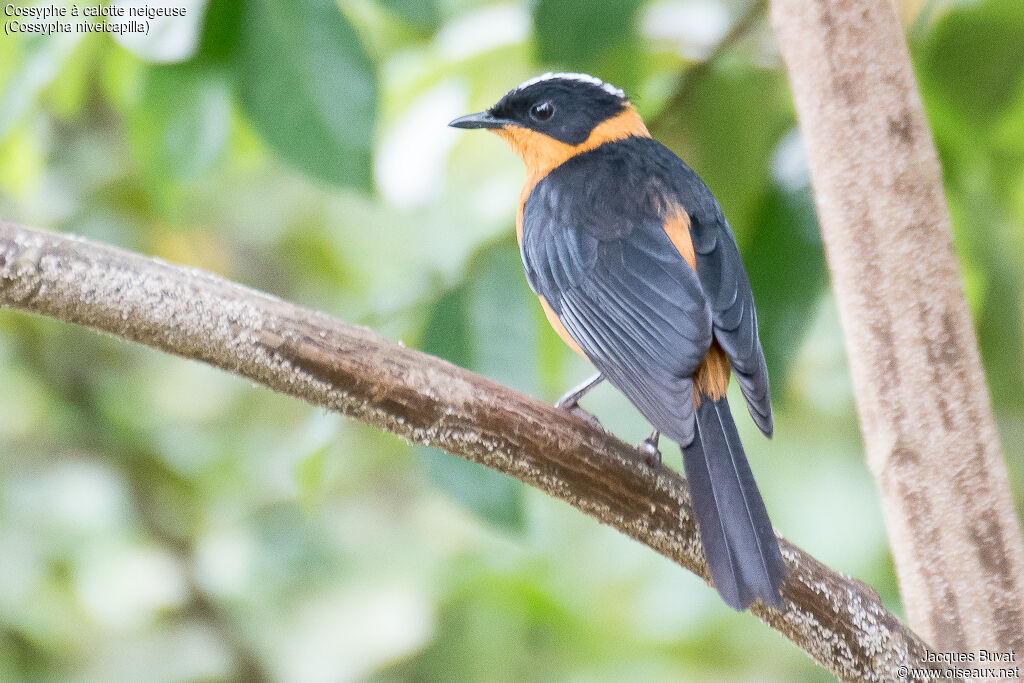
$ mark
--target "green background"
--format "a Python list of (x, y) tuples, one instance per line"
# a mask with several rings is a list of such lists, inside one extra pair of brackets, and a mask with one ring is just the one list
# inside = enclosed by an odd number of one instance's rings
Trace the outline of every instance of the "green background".
[[(874, 485), (864, 465), (841, 332), (831, 295), (786, 78), (763, 11), (745, 35), (708, 63), (706, 57), (749, 5), (728, 0), (478, 2), (473, 0), (299, 0), (184, 2), (190, 13), (140, 41), (100, 35), (0, 36), (0, 218), (88, 237), (204, 269), (373, 329), (550, 401), (591, 372), (550, 330), (523, 277), (512, 229), (523, 167), (496, 136), (446, 129), (451, 117), (484, 108), (522, 80), (550, 69), (589, 71), (626, 89), (659, 138), (695, 167), (717, 195), (740, 243), (754, 287), (777, 412), (775, 440), (766, 441), (742, 413), (738, 424), (775, 526), (821, 560), (874, 586), (891, 609), (902, 613)], [(0, 680), (576, 681), (831, 680), (804, 654), (751, 616), (730, 611), (702, 582), (656, 554), (514, 480), (271, 393), (227, 374), (51, 320), (0, 310)], [(943, 166), (958, 250), (1017, 501), (1024, 508), (1024, 353), (1022, 347), (1024, 220), (1024, 5), (1017, 0), (909, 3), (900, 7)], [(584, 403), (623, 439), (639, 441), (648, 429), (616, 391), (602, 386)], [(679, 467), (678, 448), (665, 445), (666, 462)]]

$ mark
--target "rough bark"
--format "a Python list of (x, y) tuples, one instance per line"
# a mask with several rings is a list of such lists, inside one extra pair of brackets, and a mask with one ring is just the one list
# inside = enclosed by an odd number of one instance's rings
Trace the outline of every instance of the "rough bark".
[(1024, 551), (970, 317), (963, 293), (935, 147), (928, 127), (900, 25), (890, 0), (773, 0), (771, 15), (790, 78), (810, 164), (811, 178), (851, 368), (868, 464), (877, 481), (909, 622), (939, 651), (976, 652), (981, 649), (1024, 654)]
[[(204, 361), (305, 401), (337, 411), (418, 443), (432, 445), (522, 480), (625, 533), (708, 580), (684, 478), (666, 465), (649, 466), (641, 452), (574, 416), (436, 358), (382, 339), (366, 328), (350, 325), (205, 273), (71, 237), (0, 222), (0, 304), (99, 329), (186, 358)], [(887, 681), (902, 679), (900, 666), (918, 667), (925, 656), (925, 643), (883, 607), (870, 587), (828, 568), (788, 542), (780, 540), (789, 571), (785, 612), (755, 606), (751, 611), (844, 680)]]

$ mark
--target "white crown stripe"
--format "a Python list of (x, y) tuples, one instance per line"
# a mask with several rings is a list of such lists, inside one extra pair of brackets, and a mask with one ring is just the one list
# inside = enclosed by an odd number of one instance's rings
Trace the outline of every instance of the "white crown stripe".
[(530, 79), (517, 86), (516, 90), (521, 90), (540, 82), (556, 79), (560, 79), (571, 80), (588, 83), (599, 87), (608, 93), (623, 99), (627, 99), (624, 91), (591, 75), (582, 73), (560, 72), (549, 72)]

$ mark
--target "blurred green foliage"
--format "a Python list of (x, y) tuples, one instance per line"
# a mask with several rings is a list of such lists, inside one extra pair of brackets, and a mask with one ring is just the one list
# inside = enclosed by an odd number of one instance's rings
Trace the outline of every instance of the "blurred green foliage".
[(353, 27), (332, 4), (321, 0), (303, 0), (286, 4), (277, 0), (254, 0), (245, 4), (240, 14), (238, 47), (232, 64), (241, 107), (278, 156), (325, 181), (368, 189), (371, 183), (370, 154), (377, 95), (376, 70)]
[[(650, 121), (681, 87), (688, 95), (653, 131), (706, 178), (732, 223), (753, 281), (777, 412), (776, 439), (765, 442), (745, 417), (739, 426), (774, 521), (785, 534), (829, 564), (870, 583), (897, 612), (898, 596), (872, 482), (864, 467), (847, 369), (785, 75), (764, 19), (706, 68), (693, 72), (748, 6), (738, 0), (653, 0), (645, 2), (483, 1), (184, 1), (194, 21), (173, 21), (142, 42), (102, 35), (0, 38), (0, 217), (86, 236), (201, 268), (359, 323), (550, 401), (591, 371), (556, 338), (524, 283), (512, 229), (523, 169), (497, 138), (446, 129), (452, 117), (488, 106), (515, 83), (550, 68), (589, 70), (627, 89)], [(0, 680), (595, 681), (830, 680), (805, 656), (749, 615), (732, 613), (701, 582), (638, 544), (503, 476), (296, 403), (207, 368), (39, 317), (0, 310)], [(1023, 508), (1024, 383), (1024, 86), (1019, 52), (1024, 6), (1015, 0), (907, 4), (908, 38), (945, 172), (956, 241), (1017, 497)], [(645, 436), (645, 424), (614, 390), (601, 386), (586, 402), (611, 430), (632, 441)]]

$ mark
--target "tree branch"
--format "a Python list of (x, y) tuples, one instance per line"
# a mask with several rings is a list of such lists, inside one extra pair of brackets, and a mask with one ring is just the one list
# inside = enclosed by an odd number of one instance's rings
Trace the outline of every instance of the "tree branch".
[[(670, 467), (647, 465), (642, 453), (572, 415), (431, 356), (382, 339), (373, 332), (285, 302), (202, 271), (177, 266), (78, 238), (0, 222), (0, 304), (109, 332), (185, 358), (201, 360), (310, 403), (332, 409), (415, 442), (435, 446), (524, 481), (632, 537), (707, 580), (707, 575), (684, 478)], [(924, 642), (882, 606), (876, 593), (860, 582), (831, 570), (785, 540), (780, 543), (790, 572), (784, 613), (755, 605), (751, 611), (839, 677), (847, 680), (896, 681), (900, 665), (920, 666), (926, 651)]]
[(789, 73), (810, 164), (811, 178), (849, 358), (868, 463), (878, 485), (904, 600), (911, 623), (940, 651), (976, 652), (982, 649), (1024, 654), (1024, 550), (955, 253), (939, 164), (899, 22), (890, 0), (773, 0), (772, 19)]

